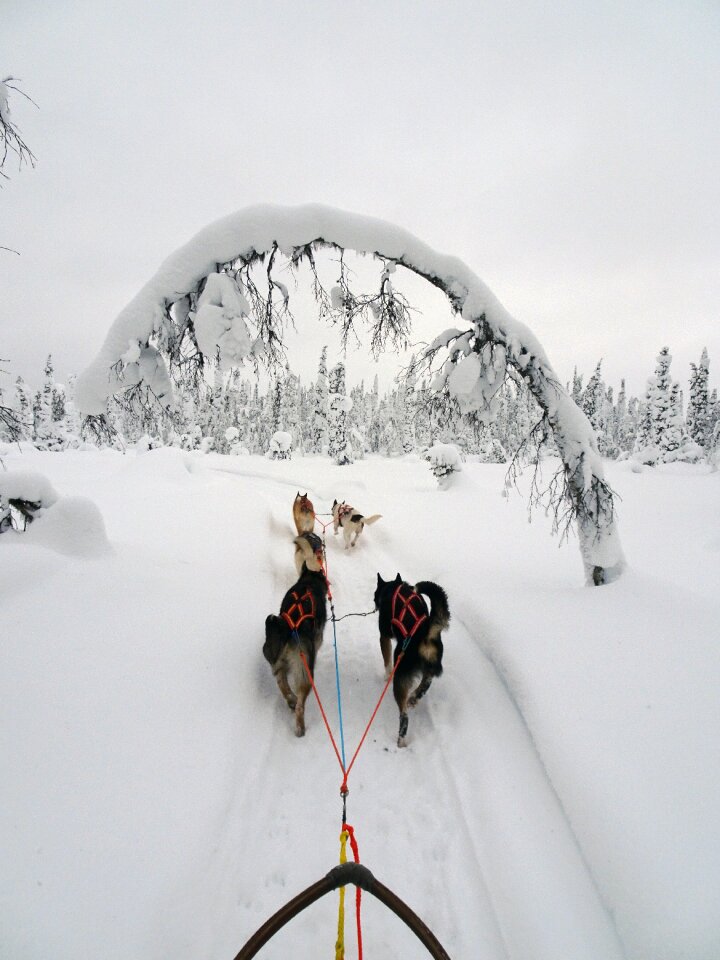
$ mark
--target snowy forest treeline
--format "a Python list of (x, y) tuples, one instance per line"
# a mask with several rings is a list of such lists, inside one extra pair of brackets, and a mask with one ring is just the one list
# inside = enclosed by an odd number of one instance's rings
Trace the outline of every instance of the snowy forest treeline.
[[(110, 401), (108, 413), (116, 447), (171, 445), (194, 451), (288, 457), (297, 454), (327, 455), (338, 463), (348, 463), (369, 453), (391, 456), (423, 451), (435, 444), (455, 444), (468, 459), (500, 463), (525, 454), (532, 457), (543, 444), (552, 453), (553, 441), (543, 433), (541, 411), (522, 381), (509, 379), (497, 394), (490, 412), (463, 414), (452, 396), (432, 394), (427, 383), (402, 378), (392, 389), (380, 394), (377, 376), (370, 388), (363, 382), (348, 390), (343, 361), (328, 369), (327, 350), (323, 348), (314, 382), (304, 385), (288, 366), (276, 373), (265, 390), (240, 367), (224, 373), (215, 365), (211, 382), (202, 379), (180, 384), (172, 412), (139, 386), (121, 401)], [(672, 357), (667, 347), (661, 348), (643, 397), (627, 396), (624, 380), (617, 391), (603, 381), (601, 360), (587, 380), (576, 371), (567, 388), (595, 429), (600, 454), (612, 459), (632, 457), (645, 464), (715, 459), (720, 443), (720, 407), (716, 389), (709, 389), (709, 359), (706, 349), (691, 369), (686, 391), (670, 375)], [(32, 391), (21, 377), (0, 379), (0, 442), (25, 441), (39, 449), (51, 451), (79, 447), (88, 440), (73, 400), (74, 377), (65, 385), (56, 382), (51, 357), (47, 357), (41, 389)]]

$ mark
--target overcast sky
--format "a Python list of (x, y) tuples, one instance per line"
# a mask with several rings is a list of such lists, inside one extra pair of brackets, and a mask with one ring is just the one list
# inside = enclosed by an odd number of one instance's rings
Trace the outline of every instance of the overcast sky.
[[(667, 343), (674, 358), (671, 372), (685, 388), (690, 366), (709, 347), (712, 385), (720, 383), (720, 9), (718, 0), (573, 2), (391, 2), (241, 2), (0, 0), (0, 77), (15, 76), (39, 107), (14, 97), (12, 115), (38, 159), (36, 169), (6, 167), (11, 177), (0, 191), (0, 242), (21, 254), (0, 252), (0, 355), (34, 384), (50, 352), (61, 378), (81, 370), (93, 357), (116, 315), (170, 253), (208, 223), (248, 204), (320, 202), (395, 222), (441, 252), (460, 256), (538, 337), (563, 381), (576, 365), (587, 377), (602, 356), (606, 382), (640, 393), (660, 347)], [(312, 316), (301, 319), (311, 373), (326, 333)], [(429, 309), (418, 319), (417, 338), (433, 336), (448, 324)], [(347, 358), (351, 373), (373, 369), (360, 351)]]

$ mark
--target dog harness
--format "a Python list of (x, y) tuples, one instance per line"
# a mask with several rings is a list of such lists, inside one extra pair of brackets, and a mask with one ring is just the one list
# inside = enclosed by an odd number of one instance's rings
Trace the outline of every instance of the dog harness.
[(340, 505), (338, 511), (338, 521), (342, 524), (343, 520), (348, 516), (350, 516), (355, 512), (353, 507), (348, 505)]
[(321, 567), (323, 566), (323, 548), (322, 539), (317, 534), (310, 532), (301, 535), (306, 539)]
[(427, 606), (422, 598), (410, 585), (403, 582), (399, 584), (393, 595), (391, 611), (392, 615), (391, 624), (401, 635), (404, 640), (413, 637), (421, 624), (428, 618)]
[(281, 616), (284, 618), (291, 630), (297, 631), (302, 622), (307, 619), (314, 620), (316, 611), (315, 602), (315, 597), (309, 589), (300, 597), (296, 591), (292, 591), (292, 596), (295, 602), (285, 611), (281, 611)]

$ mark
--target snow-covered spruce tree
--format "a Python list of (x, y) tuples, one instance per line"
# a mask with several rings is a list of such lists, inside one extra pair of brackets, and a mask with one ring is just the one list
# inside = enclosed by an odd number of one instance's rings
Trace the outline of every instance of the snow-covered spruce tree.
[[(21, 413), (17, 408), (5, 399), (2, 383), (0, 381), (0, 441), (19, 442), (23, 436), (23, 422)], [(5, 371), (0, 368), (0, 376), (4, 375)]]
[(670, 404), (666, 420), (664, 432), (660, 439), (660, 444), (663, 462), (671, 462), (678, 459), (683, 459), (681, 451), (687, 439), (687, 435), (683, 415), (682, 395), (678, 383), (673, 383), (670, 392)]
[(409, 454), (414, 452), (416, 448), (415, 419), (417, 412), (416, 406), (415, 387), (416, 380), (411, 372), (404, 380), (400, 394), (402, 399), (402, 448), (404, 454)]
[(709, 361), (707, 348), (703, 348), (698, 366), (691, 362), (690, 392), (687, 415), (687, 428), (690, 439), (707, 451), (710, 447), (712, 436), (712, 421), (708, 388), (709, 368)]
[(611, 386), (606, 388), (600, 419), (602, 432), (598, 444), (601, 453), (608, 458), (617, 459), (619, 454), (618, 435), (618, 423), (616, 406), (614, 402), (613, 387)]
[(349, 441), (347, 429), (347, 415), (351, 405), (351, 399), (346, 395), (345, 378), (345, 365), (340, 361), (331, 371), (329, 380), (328, 455), (339, 465), (346, 465), (353, 462), (352, 446)]
[(313, 453), (321, 454), (328, 444), (328, 388), (327, 365), (327, 346), (324, 346), (321, 353), (314, 392), (314, 399), (311, 449)]
[(661, 451), (661, 458), (665, 448), (665, 436), (668, 430), (672, 412), (672, 382), (669, 371), (672, 360), (668, 347), (663, 347), (658, 355), (655, 376), (656, 388), (654, 393), (652, 405), (653, 413), (653, 438), (656, 445)]
[(602, 359), (597, 364), (595, 370), (589, 380), (581, 398), (581, 407), (597, 434), (600, 430), (601, 426), (600, 420), (605, 392), (605, 387), (602, 378), (601, 371)]
[(582, 375), (579, 375), (577, 371), (577, 367), (574, 367), (573, 378), (571, 392), (572, 399), (578, 406), (582, 408), (583, 402), (583, 379)]
[(30, 423), (31, 404), (29, 391), (25, 382), (21, 376), (18, 376), (15, 381), (15, 408), (17, 412), (19, 421), (26, 424)]
[(367, 404), (368, 399), (364, 389), (364, 380), (350, 391), (351, 406), (348, 412), (347, 424), (350, 441), (354, 456), (358, 459), (363, 459), (367, 448), (368, 424)]
[(384, 396), (381, 400), (379, 394), (378, 383), (376, 376), (374, 389), (371, 395), (371, 406), (369, 414), (368, 439), (369, 448), (372, 453), (379, 453), (381, 449), (384, 430), (387, 407), (387, 400)]
[(625, 380), (622, 379), (615, 409), (615, 438), (620, 455), (626, 455), (632, 450), (637, 426), (636, 422), (638, 402), (636, 398), (632, 398), (632, 411), (627, 399)]
[[(599, 452), (604, 456), (613, 456), (613, 448), (612, 439), (608, 431), (611, 418), (612, 400), (608, 404), (607, 390), (603, 380), (601, 370), (602, 360), (600, 360), (588, 381), (581, 398), (581, 407), (588, 418), (595, 431)], [(573, 380), (577, 380), (577, 374)]]
[[(389, 346), (405, 347), (412, 325), (412, 314), (394, 272), (399, 266), (427, 280), (444, 293), (463, 327), (441, 335), (430, 347), (425, 359), (445, 356), (440, 379), (435, 378), (430, 387), (456, 390), (456, 378), (450, 374), (470, 364), (470, 374), (463, 371), (459, 379), (476, 381), (462, 389), (487, 399), (486, 386), (512, 369), (523, 380), (541, 408), (546, 427), (553, 431), (563, 465), (554, 496), (557, 521), (576, 519), (586, 579), (598, 584), (618, 577), (624, 563), (618, 535), (613, 495), (605, 480), (592, 429), (560, 383), (541, 346), (530, 330), (511, 316), (481, 280), (460, 260), (436, 252), (402, 229), (385, 222), (318, 205), (289, 208), (259, 206), (240, 211), (210, 225), (163, 262), (160, 269), (116, 319), (99, 354), (78, 382), (78, 401), (88, 424), (100, 431), (104, 426), (107, 395), (125, 391), (126, 345), (135, 343), (160, 354), (175, 379), (180, 365), (202, 367), (204, 357), (220, 354), (221, 363), (230, 367), (246, 361), (272, 363), (282, 359), (286, 326), (290, 319), (288, 289), (279, 278), (286, 267), (308, 274), (321, 317), (337, 323), (345, 340), (354, 333), (356, 323), (364, 322), (369, 329), (371, 350), (376, 355)], [(380, 265), (377, 288), (367, 295), (355, 292), (345, 258), (348, 251), (372, 255)], [(323, 280), (323, 270), (335, 270), (336, 282), (330, 294)], [(502, 370), (495, 362), (502, 352)]]
[(657, 356), (655, 375), (648, 379), (646, 391), (641, 411), (639, 427), (636, 438), (635, 451), (636, 457), (646, 463), (654, 464), (663, 458), (662, 439), (667, 429), (671, 405), (671, 382), (669, 371), (672, 358), (667, 347), (663, 347)]
[(282, 421), (282, 385), (279, 374), (273, 382), (272, 389), (270, 395), (270, 404), (271, 416), (270, 420), (271, 432), (274, 433), (283, 430), (284, 425)]
[(300, 425), (300, 402), (299, 379), (286, 364), (281, 400), (281, 420), (283, 427), (292, 437), (292, 447), (302, 453), (302, 435)]
[(61, 409), (54, 377), (54, 368), (51, 355), (48, 355), (44, 370), (44, 378), (42, 390), (36, 393), (33, 404), (33, 444), (40, 450), (60, 450), (64, 445), (64, 439), (61, 421), (64, 410), (64, 403)]
[(655, 378), (648, 378), (644, 398), (639, 406), (638, 417), (638, 424), (634, 444), (634, 458), (640, 461), (651, 465), (657, 462), (659, 451), (655, 443), (655, 429), (653, 411), (653, 402), (657, 386)]

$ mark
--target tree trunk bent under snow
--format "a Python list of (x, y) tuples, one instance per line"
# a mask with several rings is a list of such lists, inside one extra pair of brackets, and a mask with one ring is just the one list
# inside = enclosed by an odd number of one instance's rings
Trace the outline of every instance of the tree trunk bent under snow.
[[(271, 272), (277, 256), (284, 256), (293, 264), (308, 262), (315, 273), (314, 252), (326, 246), (378, 256), (384, 267), (377, 296), (357, 299), (343, 281), (324, 300), (323, 310), (347, 310), (348, 326), (360, 312), (371, 328), (373, 346), (380, 351), (387, 339), (406, 337), (410, 317), (392, 286), (391, 275), (397, 265), (405, 267), (441, 289), (467, 329), (453, 329), (441, 334), (425, 353), (426, 360), (445, 358), (433, 388), (454, 392), (475, 409), (489, 408), (509, 366), (522, 378), (537, 400), (553, 433), (563, 464), (563, 489), (567, 515), (575, 518), (587, 583), (600, 584), (616, 579), (624, 565), (611, 489), (606, 484), (592, 426), (561, 385), (535, 335), (512, 317), (488, 288), (461, 260), (436, 252), (404, 230), (386, 222), (318, 205), (287, 208), (267, 205), (247, 208), (209, 225), (169, 257), (115, 320), (98, 355), (77, 382), (77, 405), (87, 417), (103, 416), (108, 396), (125, 390), (124, 370), (132, 368), (140, 349), (157, 348), (158, 367), (153, 372), (162, 402), (171, 405), (162, 357), (167, 356), (171, 369), (187, 361), (187, 342), (191, 342), (201, 364), (203, 351), (215, 352), (225, 366), (258, 359), (282, 345), (282, 310), (287, 308), (288, 290)], [(267, 276), (267, 292), (263, 294), (252, 279), (251, 268), (261, 265)]]

